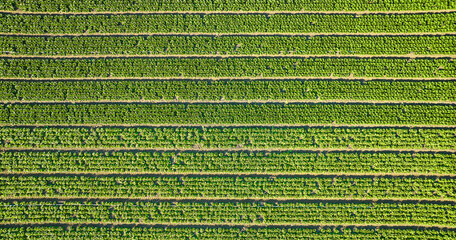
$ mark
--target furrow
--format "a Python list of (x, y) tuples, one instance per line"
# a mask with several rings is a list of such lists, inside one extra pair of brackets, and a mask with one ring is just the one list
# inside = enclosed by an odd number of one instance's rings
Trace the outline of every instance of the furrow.
[(307, 36), (311, 37), (316, 36), (453, 36), (456, 34), (449, 32), (415, 32), (409, 33), (405, 32), (401, 33), (383, 32), (376, 33), (374, 32), (366, 33), (360, 32), (356, 33), (336, 32), (324, 33), (320, 32), (310, 33), (297, 33), (275, 32), (258, 32), (250, 33), (252, 32), (234, 33), (221, 33), (199, 32), (155, 32), (133, 33), (16, 33), (0, 32), (0, 36), (32, 37), (80, 37), (84, 36), (88, 37), (93, 36), (141, 36), (147, 37), (148, 36), (207, 36), (211, 37), (224, 36), (286, 36), (290, 37), (297, 36)]
[(354, 54), (350, 55), (328, 54), (317, 55), (285, 54), (276, 55), (272, 54), (263, 54), (259, 55), (255, 54), (243, 55), (242, 54), (236, 55), (210, 54), (197, 55), (193, 54), (169, 55), (165, 54), (155, 55), (130, 55), (126, 54), (108, 55), (100, 55), (94, 54), (96, 55), (0, 55), (0, 58), (9, 58), (44, 59), (87, 59), (120, 58), (258, 58), (262, 57), (267, 58), (312, 58), (319, 57), (338, 58), (336, 57), (345, 58), (411, 58), (409, 59), (418, 58), (449, 58), (451, 59), (456, 58), (456, 55), (452, 55), (436, 54), (435, 55), (407, 54), (397, 55), (393, 54), (389, 55), (360, 55)]
[(131, 15), (174, 14), (199, 14), (203, 15), (208, 14), (229, 14), (234, 15), (257, 14), (273, 15), (276, 14), (345, 14), (361, 15), (374, 14), (415, 14), (438, 13), (452, 13), (456, 12), (456, 9), (440, 9), (438, 10), (415, 10), (393, 11), (241, 11), (243, 10), (237, 11), (111, 11), (74, 12), (67, 12), (63, 11), (59, 12), (46, 12), (34, 11), (0, 10), (0, 14), (7, 14), (30, 15)]

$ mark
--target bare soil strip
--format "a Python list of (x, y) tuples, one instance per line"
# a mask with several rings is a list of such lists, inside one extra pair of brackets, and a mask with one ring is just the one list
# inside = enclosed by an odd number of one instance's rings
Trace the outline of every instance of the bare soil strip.
[(65, 171), (53, 172), (43, 172), (30, 171), (26, 172), (0, 172), (0, 176), (28, 176), (26, 175), (35, 176), (81, 176), (97, 177), (110, 176), (114, 177), (121, 176), (125, 177), (134, 176), (166, 176), (170, 177), (177, 176), (200, 177), (215, 177), (219, 176), (230, 177), (331, 177), (335, 178), (340, 177), (384, 177), (388, 178), (395, 177), (415, 177), (456, 178), (456, 174), (421, 173), (417, 172), (403, 173), (390, 173), (384, 172), (380, 173), (368, 172), (351, 173), (341, 172), (333, 172), (321, 173), (305, 172), (301, 173), (291, 172), (219, 172), (145, 172), (113, 172), (101, 171), (93, 172), (89, 171), (85, 172), (79, 172), (75, 171), (69, 172)]
[(127, 54), (109, 55), (99, 55), (95, 54), (81, 55), (21, 55), (6, 54), (8, 55), (0, 55), (0, 58), (9, 58), (52, 59), (81, 59), (104, 58), (259, 58), (263, 57), (272, 58), (310, 58), (325, 57), (334, 58), (338, 57), (343, 58), (456, 58), (456, 55), (446, 55), (442, 54), (428, 55), (402, 54), (404, 55), (387, 55), (383, 54), (375, 55), (360, 55), (354, 54), (352, 55), (336, 54), (308, 55), (296, 54), (263, 54), (259, 55), (255, 54), (248, 55), (240, 54), (236, 55), (226, 54), (227, 55), (219, 54), (205, 54), (201, 55), (189, 54), (188, 55), (184, 54), (174, 55), (176, 54), (144, 55), (131, 55)]
[(175, 100), (92, 100), (86, 101), (82, 100), (50, 101), (36, 101), (32, 100), (8, 101), (4, 101), (0, 100), (0, 104), (22, 104), (39, 103), (48, 104), (52, 103), (57, 104), (99, 104), (122, 103), (141, 104), (145, 103), (152, 104), (167, 103), (171, 104), (175, 103), (196, 104), (245, 104), (265, 104), (270, 103), (289, 104), (297, 103), (306, 104), (331, 103), (342, 104), (346, 103), (353, 104), (412, 104), (435, 105), (456, 105), (456, 102), (452, 101), (419, 101), (397, 100), (361, 100), (341, 99), (319, 100), (294, 100), (296, 99), (260, 100), (255, 99), (247, 100), (180, 100)]
[(450, 129), (456, 128), (456, 125), (412, 125), (378, 124), (310, 124), (16, 124), (0, 123), (0, 127), (68, 127), (86, 127), (90, 128), (99, 127), (163, 127), (173, 127), (177, 128), (182, 127), (198, 127), (202, 128), (207, 127), (291, 127), (330, 127), (339, 128), (337, 127), (346, 128), (415, 128), (413, 129), (422, 128), (452, 128)]
[(161, 81), (172, 80), (198, 80), (207, 81), (240, 80), (254, 81), (259, 80), (316, 80), (314, 79), (323, 80), (359, 80), (363, 81), (378, 80), (383, 80), (387, 81), (396, 80), (424, 81), (440, 81), (445, 80), (452, 81), (456, 81), (456, 78), (417, 78), (409, 77), (399, 78), (395, 77), (391, 78), (385, 77), (335, 77), (313, 76), (303, 76), (281, 77), (260, 77), (262, 76), (254, 77), (184, 77), (186, 76), (179, 77), (174, 77), (90, 77), (56, 78), (27, 78), (19, 77), (15, 78), (7, 77), (0, 77), (0, 81), (6, 80), (7, 81), (28, 81), (26, 80), (35, 81), (87, 81), (128, 80), (148, 80), (152, 81), (157, 80)]
[(142, 33), (95, 33), (97, 32), (89, 33), (91, 32), (83, 33), (47, 33), (43, 34), (39, 33), (10, 33), (0, 32), (0, 36), (19, 36), (34, 37), (32, 36), (41, 37), (62, 37), (95, 36), (211, 36), (215, 37), (220, 36), (291, 36), (310, 36), (308, 37), (317, 36), (453, 36), (456, 34), (452, 32), (416, 32), (398, 33), (384, 32), (376, 33), (372, 32), (364, 33), (347, 33), (341, 32), (319, 33), (297, 33), (275, 32), (259, 32), (251, 33), (253, 32), (233, 33), (222, 33), (200, 32), (172, 32), (150, 33), (146, 32)]
[(39, 15), (129, 15), (133, 14), (137, 15), (156, 14), (199, 14), (203, 15), (208, 14), (234, 14), (238, 15), (245, 14), (263, 14), (267, 15), (282, 14), (351, 14), (356, 15), (379, 14), (421, 14), (444, 13), (451, 13), (456, 12), (456, 9), (443, 9), (439, 10), (415, 10), (393, 11), (125, 11), (111, 12), (103, 11), (81, 12), (36, 12), (16, 10), (13, 11), (9, 10), (0, 10), (0, 14), (16, 14)]
[(382, 149), (376, 148), (366, 149), (332, 148), (246, 148), (242, 147), (236, 148), (205, 148), (201, 147), (183, 148), (137, 148), (139, 147), (131, 148), (126, 147), (98, 148), (78, 148), (52, 147), (54, 148), (46, 147), (37, 147), (33, 148), (25, 147), (24, 148), (18, 147), (1, 147), (0, 151), (183, 151), (181, 152), (187, 151), (210, 152), (214, 151), (223, 152), (288, 152), (292, 151), (307, 152), (370, 152), (368, 153), (377, 152), (395, 152), (399, 153), (403, 152), (410, 153), (447, 153), (452, 154), (456, 153), (456, 149), (432, 149), (428, 148), (418, 149)]

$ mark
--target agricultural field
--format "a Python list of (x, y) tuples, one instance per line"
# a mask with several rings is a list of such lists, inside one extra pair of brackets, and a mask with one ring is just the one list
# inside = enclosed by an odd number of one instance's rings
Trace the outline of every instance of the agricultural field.
[(0, 6), (0, 239), (337, 239), (456, 239), (456, 1), (440, 0), (159, 0), (2, 0)]

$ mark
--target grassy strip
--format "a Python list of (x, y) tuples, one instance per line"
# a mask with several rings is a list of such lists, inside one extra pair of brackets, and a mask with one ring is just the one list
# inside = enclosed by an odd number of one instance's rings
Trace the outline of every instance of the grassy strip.
[(95, 172), (148, 173), (154, 172), (183, 173), (263, 173), (267, 174), (276, 173), (292, 174), (307, 173), (324, 173), (328, 174), (347, 173), (375, 173), (456, 174), (456, 155), (449, 153), (421, 153), (399, 152), (326, 152), (322, 153), (297, 151), (272, 152), (266, 151), (217, 151), (201, 152), (195, 151), (49, 151), (8, 151), (0, 152), (0, 171), (5, 172)]
[(80, 1), (58, 0), (59, 1), (43, 0), (4, 0), (0, 5), (0, 9), (11, 10), (34, 11), (64, 12), (93, 11), (208, 11), (254, 11), (291, 10), (298, 11), (302, 10), (321, 11), (343, 10), (350, 11), (362, 11), (366, 10), (377, 11), (399, 10), (400, 11), (415, 10), (456, 9), (456, 3), (443, 0), (402, 0), (398, 2), (369, 2), (358, 0), (351, 1), (335, 0), (320, 0), (316, 1), (308, 0), (299, 0), (291, 2), (281, 0), (272, 2), (265, 0), (250, 0), (241, 2), (234, 0), (221, 1), (217, 0), (183, 0), (185, 1), (173, 0), (159, 1), (149, 0), (134, 2), (127, 0), (118, 0), (114, 2), (108, 0)]
[(14, 55), (86, 55), (95, 54), (106, 55), (125, 54), (140, 55), (149, 54), (153, 55), (210, 54), (244, 55), (251, 54), (303, 54), (322, 55), (331, 54), (354, 55), (369, 55), (408, 54), (412, 53), (429, 55), (436, 54), (443, 54), (447, 55), (456, 54), (455, 44), (456, 36), (441, 36), (315, 36), (311, 37), (305, 36), (223, 36), (216, 37), (210, 36), (122, 36), (41, 37), (26, 36), (22, 37), (10, 36), (0, 36), (0, 53), (6, 53)]
[(415, 77), (437, 78), (454, 77), (456, 73), (456, 62), (448, 58), (397, 58), (377, 57), (367, 58), (345, 57), (317, 57), (309, 58), (291, 57), (287, 58), (251, 57), (217, 58), (195, 58), (156, 57), (152, 58), (86, 58), (82, 59), (16, 58), (0, 58), (0, 77), (7, 78), (67, 78), (90, 77), (228, 77), (298, 77), (302, 76), (315, 77), (388, 77), (406, 78)]
[(368, 14), (364, 15), (348, 14), (248, 14), (158, 14), (146, 15), (142, 14), (114, 15), (23, 15), (0, 13), (0, 25), (2, 25), (2, 32), (9, 33), (39, 33), (43, 34), (56, 33), (62, 34), (77, 33), (182, 33), (262, 33), (270, 32), (295, 33), (412, 33), (445, 32), (451, 33), (456, 31), (456, 13), (403, 14)]
[(408, 227), (401, 228), (345, 227), (330, 226), (312, 227), (236, 227), (186, 226), (182, 227), (160, 226), (97, 226), (90, 225), (78, 226), (55, 225), (47, 226), (32, 226), (24, 225), (22, 226), (0, 226), (0, 235), (6, 236), (10, 239), (41, 239), (45, 238), (72, 239), (86, 238), (109, 239), (223, 239), (267, 239), (274, 238), (290, 240), (301, 238), (347, 240), (376, 239), (408, 239), (411, 235), (415, 239), (423, 240), (431, 238), (436, 240), (456, 238), (456, 232), (452, 230), (442, 229), (428, 229)]
[(34, 222), (38, 223), (55, 222), (80, 223), (168, 223), (185, 223), (218, 224), (231, 223), (246, 224), (250, 223), (283, 224), (407, 224), (456, 226), (455, 204), (433, 203), (369, 202), (350, 202), (342, 201), (338, 202), (324, 201), (314, 202), (310, 201), (280, 202), (269, 201), (265, 202), (223, 202), (193, 201), (189, 202), (169, 201), (36, 201), (18, 201), (12, 202), (3, 201), (0, 205), (0, 218), (2, 223), (13, 223)]
[(237, 148), (258, 149), (351, 149), (393, 150), (398, 149), (456, 149), (454, 138), (456, 132), (455, 128), (406, 128), (396, 127), (382, 128), (344, 127), (207, 127), (183, 127), (46, 127), (4, 127), (0, 128), (1, 147), (6, 148), (98, 148), (102, 149), (117, 148), (137, 148), (200, 149), (233, 149)]
[(452, 105), (390, 104), (271, 104), (244, 104), (234, 103), (228, 104), (224, 103), (216, 104), (183, 104), (179, 103), (173, 104), (147, 104), (127, 103), (117, 104), (113, 103), (91, 104), (0, 104), (0, 123), (5, 124), (329, 124), (333, 123), (340, 124), (367, 124), (390, 125), (446, 125), (451, 126), (456, 124), (456, 107)]
[(358, 80), (323, 80), (319, 79), (307, 80), (294, 80), (220, 80), (216, 81), (208, 80), (151, 80), (147, 81), (129, 80), (104, 80), (82, 81), (32, 81), (28, 80), (12, 81), (0, 81), (0, 101), (73, 101), (128, 100), (136, 101), (145, 100), (286, 100), (355, 100), (430, 101), (456, 101), (456, 81), (445, 80), (435, 81), (381, 80), (366, 81)]
[(111, 176), (57, 175), (20, 175), (14, 176), (8, 175), (0, 176), (0, 197), (7, 198), (47, 197), (56, 198), (68, 197), (75, 198), (223, 198), (246, 199), (251, 198), (274, 199), (317, 199), (328, 198), (341, 199), (345, 198), (354, 199), (427, 199), (456, 199), (456, 194), (453, 188), (456, 183), (456, 178), (434, 177), (374, 176), (358, 176), (354, 177), (338, 176), (262, 176), (171, 176), (161, 175), (127, 176), (120, 174), (112, 174)]

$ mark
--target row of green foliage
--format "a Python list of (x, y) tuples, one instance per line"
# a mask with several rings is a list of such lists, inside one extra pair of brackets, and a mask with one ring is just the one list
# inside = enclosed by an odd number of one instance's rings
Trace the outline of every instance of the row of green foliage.
[(240, 57), (222, 58), (218, 57), (200, 58), (160, 57), (129, 58), (114, 58), (77, 58), (61, 59), (39, 58), (0, 58), (0, 77), (7, 78), (73, 78), (96, 77), (235, 77), (298, 77), (302, 76), (313, 77), (367, 77), (408, 78), (412, 77), (419, 78), (450, 78), (456, 76), (456, 62), (449, 58), (401, 58), (379, 57), (366, 58), (350, 57), (313, 57), (309, 58), (297, 57)]
[(171, 173), (261, 173), (269, 174), (278, 173), (371, 173), (421, 173), (456, 174), (456, 154), (448, 153), (422, 153), (400, 152), (359, 152), (355, 151), (341, 152), (321, 152), (285, 151), (281, 152), (269, 151), (217, 151), (201, 152), (197, 151), (137, 151), (133, 152), (121, 151), (82, 151), (78, 152), (68, 151), (8, 151), (0, 152), (0, 171), (7, 172), (102, 172)]
[(0, 104), (0, 123), (5, 124), (246, 124), (368, 124), (391, 125), (456, 125), (456, 105), (442, 104), (435, 105), (431, 104), (350, 104), (331, 103), (305, 104), (298, 103), (282, 104), (277, 103), (257, 104), (229, 103), (177, 103), (173, 104), (169, 103), (148, 104), (140, 103), (101, 103), (97, 104), (85, 103), (72, 104), (54, 103), (29, 103), (25, 104)]
[(2, 32), (13, 33), (39, 33), (43, 34), (56, 33), (62, 34), (77, 33), (208, 33), (309, 33), (400, 33), (455, 32), (456, 13), (432, 13), (430, 14), (369, 14), (365, 15), (347, 14), (276, 14), (272, 15), (264, 14), (162, 14), (143, 15), (141, 14), (121, 15), (30, 15), (0, 14), (0, 25), (2, 25)]
[(232, 176), (169, 176), (163, 175), (127, 176), (121, 175), (107, 176), (73, 175), (59, 176), (48, 175), (16, 176), (5, 175), (0, 177), (0, 197), (9, 198), (38, 197), (106, 198), (127, 197), (143, 198), (236, 198), (245, 199), (249, 198), (312, 199), (326, 198), (377, 199), (456, 199), (456, 192), (454, 188), (456, 184), (456, 179), (443, 177), (365, 176), (348, 177), (344, 176), (244, 176), (240, 175)]
[(49, 81), (35, 81), (25, 80), (13, 81), (5, 80), (0, 82), (0, 99), (4, 101), (92, 101), (129, 100), (133, 101), (148, 100), (240, 100), (346, 100), (421, 101), (456, 101), (456, 81), (452, 80), (421, 81), (413, 80), (374, 80), (370, 81), (341, 79), (337, 80), (311, 79), (307, 80), (298, 79), (288, 80), (233, 80), (137, 80), (103, 80)]
[(297, 0), (293, 1), (277, 0), (272, 1), (268, 0), (249, 0), (245, 1), (229, 0), (165, 0), (161, 1), (151, 0), (136, 1), (126, 0), (118, 0), (114, 1), (106, 0), (95, 0), (89, 1), (75, 0), (5, 0), (0, 3), (0, 9), (9, 10), (62, 12), (95, 11), (285, 11), (299, 11), (303, 10), (312, 11), (332, 11), (336, 10), (355, 11), (363, 11), (367, 10), (376, 11), (384, 11), (393, 10), (397, 11), (416, 10), (428, 10), (451, 9), (456, 8), (456, 4), (452, 1), (440, 0), (403, 0), (397, 1), (389, 0), (372, 2), (361, 0), (353, 0), (349, 1), (339, 0)]
[(456, 36), (451, 35), (431, 36), (306, 36), (175, 36), (84, 36), (74, 37), (0, 36), (0, 52), (15, 55), (88, 55), (95, 54), (104, 55), (109, 54), (113, 55), (120, 54), (134, 55), (135, 54), (176, 55), (191, 54), (195, 55), (214, 54), (242, 55), (253, 54), (309, 54), (322, 55), (331, 54), (354, 55), (377, 55), (400, 54), (456, 54), (455, 44)]
[(1, 127), (0, 131), (1, 147), (6, 148), (166, 148), (171, 149), (175, 148), (232, 149), (238, 148), (257, 149), (316, 149), (320, 148), (341, 149), (378, 149), (383, 150), (406, 149), (452, 149), (456, 148), (455, 136), (456, 132), (455, 128), (405, 128), (391, 127), (387, 128), (339, 127), (293, 127), (289, 128), (283, 127), (131, 127), (127, 128), (119, 127)]
[(27, 222), (44, 223), (48, 222), (63, 223), (182, 223), (217, 224), (237, 223), (244, 224), (252, 223), (261, 224), (376, 224), (395, 224), (437, 225), (456, 226), (456, 206), (451, 203), (363, 202), (352, 201), (348, 202), (344, 201), (334, 202), (330, 201), (256, 202), (234, 202), (220, 201), (216, 202), (200, 201), (187, 202), (173, 201), (91, 201), (87, 202), (73, 201), (22, 201), (10, 202), (2, 201), (0, 205), (0, 222), (5, 223), (22, 223)]
[(456, 238), (456, 232), (452, 230), (442, 229), (388, 228), (350, 227), (330, 227), (326, 226), (316, 227), (215, 227), (208, 226), (200, 227), (179, 227), (137, 226), (133, 227), (121, 226), (61, 226), (12, 226), (0, 227), (0, 234), (8, 239), (41, 239), (45, 238), (62, 239), (80, 239), (84, 238), (91, 239), (171, 239), (227, 239), (231, 240), (246, 239), (277, 239), (290, 240), (311, 238), (312, 239), (330, 240), (392, 239), (403, 240), (408, 239), (413, 235), (413, 239), (422, 240), (426, 240), (431, 238), (436, 240)]

